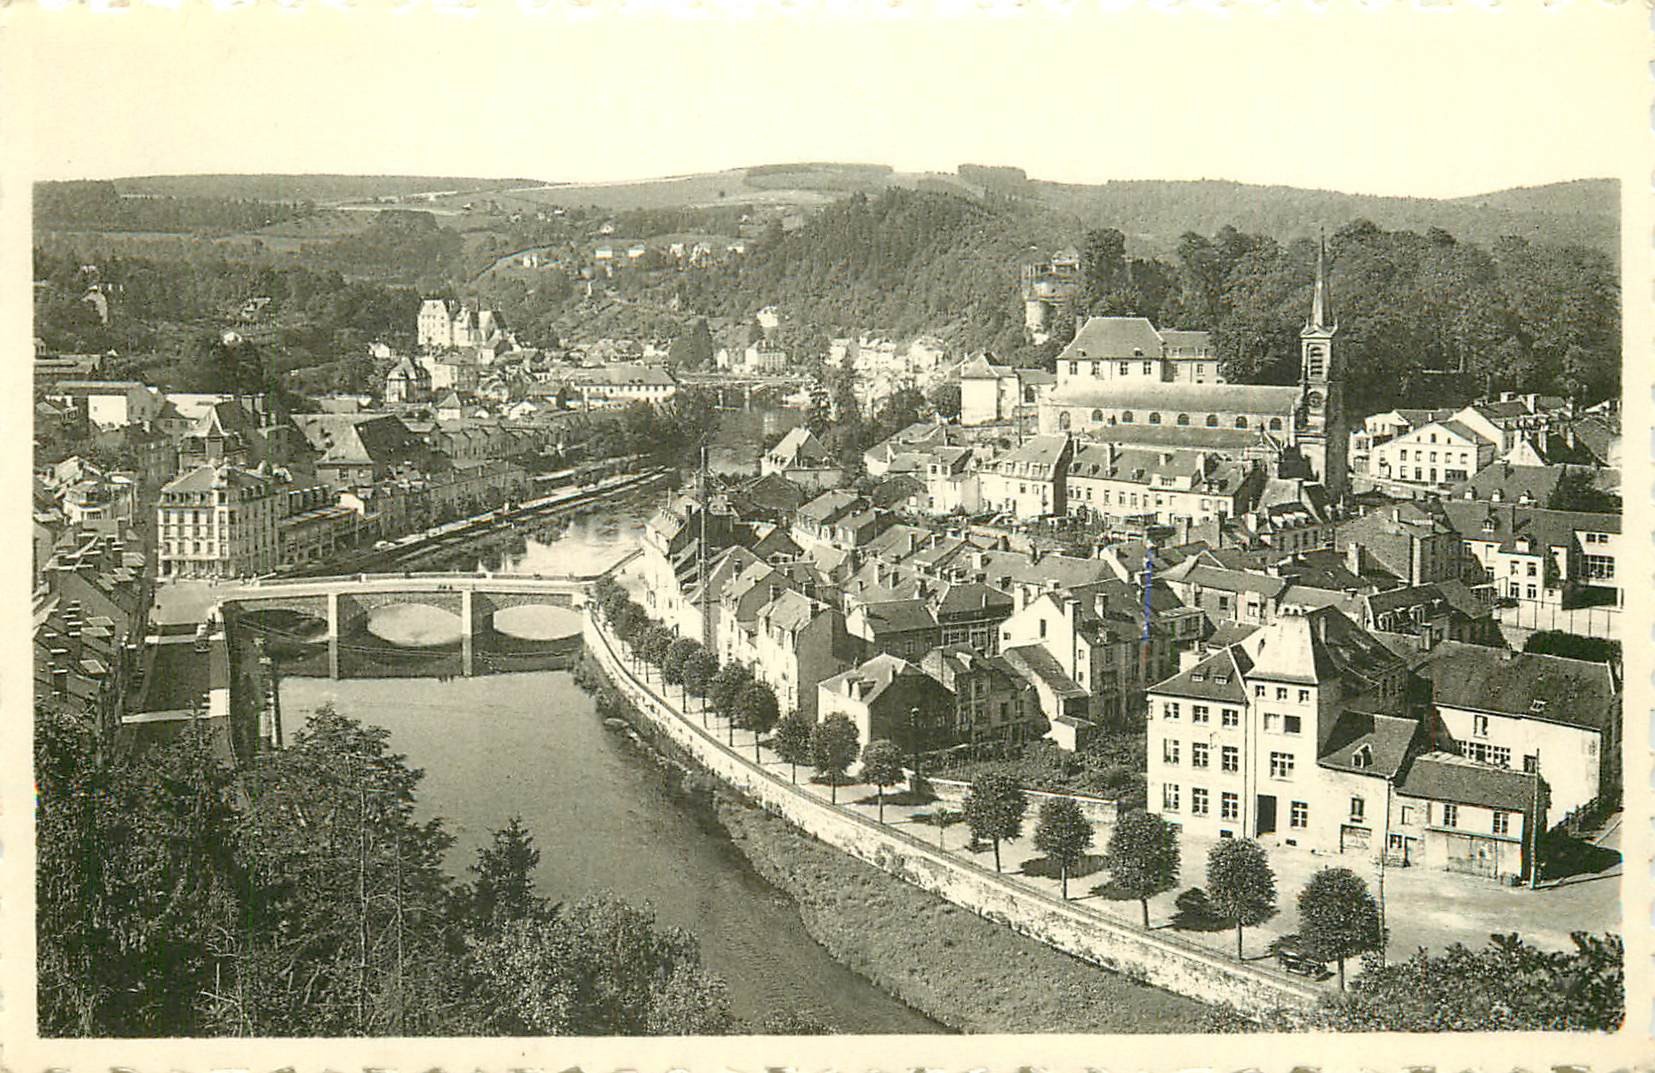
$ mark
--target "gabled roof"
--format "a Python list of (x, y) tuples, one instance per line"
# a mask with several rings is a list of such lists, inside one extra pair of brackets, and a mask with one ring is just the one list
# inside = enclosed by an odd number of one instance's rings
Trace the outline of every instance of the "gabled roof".
[(936, 683), (917, 666), (901, 658), (886, 654), (881, 654), (873, 657), (854, 668), (822, 681), (819, 688), (842, 694), (846, 693), (846, 683), (857, 680), (869, 683), (869, 688), (860, 699), (862, 703), (870, 705), (875, 701), (895, 682), (903, 678), (920, 678), (941, 689)]
[(807, 427), (801, 425), (792, 429), (767, 453), (773, 459), (780, 460), (791, 466), (820, 465), (831, 460), (826, 449)]
[(1243, 703), (1247, 700), (1245, 677), (1252, 666), (1251, 659), (1241, 645), (1231, 645), (1210, 655), (1195, 665), (1151, 687), (1149, 691), (1199, 699)]
[(923, 630), (934, 630), (938, 628), (937, 619), (929, 606), (921, 599), (905, 599), (863, 604), (857, 609), (874, 636)]
[(1432, 800), (1529, 813), (1533, 808), (1536, 795), (1536, 776), (1508, 769), (1480, 763), (1444, 752), (1430, 752), (1417, 757), (1410, 765), (1398, 788), (1405, 795)]
[(1031, 682), (1043, 685), (1060, 698), (1089, 697), (1088, 691), (1065, 672), (1052, 654), (1041, 645), (1030, 644), (1006, 648), (1002, 654), (1008, 665), (1020, 675)]
[(1447, 641), (1432, 649), (1416, 666), (1414, 671), (1433, 682), (1433, 696), (1438, 705), (1485, 711), (1606, 731), (1615, 717), (1616, 682), (1609, 664)]
[(1320, 746), (1318, 762), (1323, 767), (1393, 779), (1406, 761), (1410, 748), (1421, 730), (1419, 722), (1404, 716), (1364, 712), (1347, 708), (1340, 711)]
[(1371, 635), (1336, 608), (1326, 607), (1299, 613), (1284, 613), (1239, 643), (1253, 661), (1252, 675), (1277, 681), (1317, 684), (1337, 676), (1347, 682), (1346, 688), (1375, 680), (1377, 676), (1399, 669), (1404, 664)]
[(1100, 359), (1121, 360), (1160, 358), (1163, 352), (1164, 339), (1147, 318), (1139, 317), (1091, 316), (1059, 355), (1058, 361)]

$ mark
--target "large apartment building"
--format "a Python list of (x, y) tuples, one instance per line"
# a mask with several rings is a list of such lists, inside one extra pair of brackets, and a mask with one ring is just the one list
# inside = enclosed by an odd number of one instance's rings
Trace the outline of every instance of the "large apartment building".
[(1526, 876), (1532, 857), (1531, 837), (1546, 815), (1545, 795), (1536, 775), (1480, 760), (1457, 749), (1428, 704), (1419, 702), (1405, 663), (1334, 607), (1278, 616), (1272, 623), (1149, 689), (1148, 786), (1150, 808), (1201, 838), (1249, 837), (1326, 854), (1372, 858), (1383, 848), (1387, 861), (1400, 865), (1427, 866), (1499, 878)]

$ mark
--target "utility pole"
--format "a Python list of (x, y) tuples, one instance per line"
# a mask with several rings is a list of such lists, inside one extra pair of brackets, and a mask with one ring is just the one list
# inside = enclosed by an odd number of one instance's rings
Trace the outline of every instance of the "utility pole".
[(365, 885), (365, 876), (367, 849), (367, 830), (365, 813), (367, 792), (365, 782), (358, 780), (359, 812), (358, 816), (359, 836), (358, 877), (358, 952), (359, 956), (357, 998), (357, 1030), (366, 1034), (367, 947), (367, 905)]
[(1538, 850), (1540, 819), (1540, 752), (1537, 745), (1535, 752), (1534, 777), (1531, 814), (1527, 821), (1529, 840), (1531, 846), (1529, 886), (1531, 890), (1537, 889), (1538, 881), (1539, 861)]
[(710, 647), (713, 643), (713, 613), (709, 588), (708, 563), (707, 522), (710, 503), (710, 478), (708, 461), (709, 451), (704, 438), (699, 450), (700, 526), (698, 564), (698, 579), (701, 590), (701, 639), (703, 644)]

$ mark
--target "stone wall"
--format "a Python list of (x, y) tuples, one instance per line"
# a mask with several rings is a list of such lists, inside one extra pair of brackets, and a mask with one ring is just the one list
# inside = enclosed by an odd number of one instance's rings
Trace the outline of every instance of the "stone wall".
[(1145, 932), (1026, 887), (967, 861), (948, 856), (921, 840), (811, 796), (789, 782), (784, 771), (764, 771), (695, 722), (683, 717), (626, 667), (606, 635), (588, 615), (583, 631), (588, 651), (636, 710), (697, 763), (751, 800), (825, 842), (918, 887), (1079, 958), (1164, 989), (1213, 1003), (1227, 1003), (1254, 1015), (1276, 1007), (1312, 1005), (1322, 993), (1317, 987), (1288, 978), (1273, 969), (1234, 962), (1206, 949), (1165, 934)]

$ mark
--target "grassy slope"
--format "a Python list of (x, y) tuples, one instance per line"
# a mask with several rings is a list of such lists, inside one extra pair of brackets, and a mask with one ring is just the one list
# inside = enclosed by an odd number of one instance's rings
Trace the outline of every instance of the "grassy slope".
[(968, 1032), (1173, 1032), (1198, 1030), (1208, 1007), (1189, 999), (1142, 985), (1070, 957), (928, 894), (804, 835), (762, 810), (721, 800), (718, 814), (735, 842), (763, 877), (794, 897), (808, 931), (839, 961), (934, 1019)]

